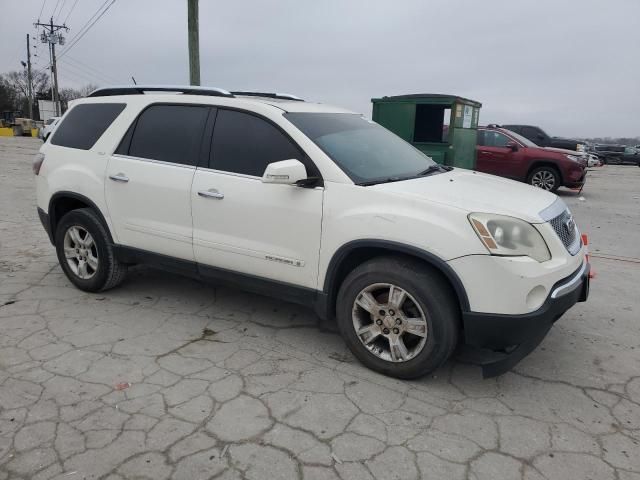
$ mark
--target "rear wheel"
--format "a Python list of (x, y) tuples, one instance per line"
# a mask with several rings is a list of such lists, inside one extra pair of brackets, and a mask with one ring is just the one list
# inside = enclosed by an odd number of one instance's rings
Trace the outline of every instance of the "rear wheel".
[(459, 319), (459, 312), (453, 291), (438, 272), (412, 259), (403, 257), (383, 257), (366, 262), (351, 272), (344, 281), (339, 292), (337, 302), (337, 321), (341, 333), (351, 351), (366, 366), (381, 373), (400, 378), (413, 378), (428, 374), (443, 364), (451, 355), (457, 343)]
[(559, 173), (554, 167), (547, 166), (543, 166), (533, 169), (528, 177), (527, 182), (531, 185), (554, 193), (561, 185), (561, 181)]
[(90, 292), (96, 292), (115, 287), (123, 281), (128, 267), (116, 259), (107, 231), (94, 211), (86, 208), (71, 211), (61, 219), (56, 229), (55, 238), (56, 251), (61, 266), (66, 275), (75, 286), (82, 290)]

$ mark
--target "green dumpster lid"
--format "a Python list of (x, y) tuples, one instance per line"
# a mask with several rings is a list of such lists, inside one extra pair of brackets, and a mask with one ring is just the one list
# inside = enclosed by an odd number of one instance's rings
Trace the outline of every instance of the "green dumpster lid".
[(452, 103), (457, 102), (471, 104), (477, 107), (483, 106), (480, 102), (455, 95), (443, 94), (439, 94), (419, 93), (417, 94), (409, 94), (390, 96), (385, 96), (381, 98), (373, 98), (371, 102), (378, 102), (412, 100), (432, 100), (449, 101)]

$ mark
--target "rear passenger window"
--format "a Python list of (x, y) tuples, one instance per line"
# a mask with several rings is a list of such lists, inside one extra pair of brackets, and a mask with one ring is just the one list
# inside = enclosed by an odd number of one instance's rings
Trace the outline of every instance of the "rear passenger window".
[(57, 128), (51, 141), (52, 144), (65, 147), (86, 150), (90, 150), (104, 132), (124, 109), (127, 104), (97, 103), (90, 104), (81, 104), (74, 107), (69, 111), (64, 119)]
[(128, 155), (137, 157), (193, 166), (197, 164), (203, 132), (205, 125), (209, 108), (202, 106), (168, 105), (152, 105), (142, 112), (137, 121), (129, 146)]
[(256, 176), (262, 176), (268, 164), (277, 161), (295, 159), (305, 162), (297, 146), (275, 126), (256, 116), (241, 112), (229, 110), (219, 110), (216, 119), (211, 152), (210, 168), (218, 170)]

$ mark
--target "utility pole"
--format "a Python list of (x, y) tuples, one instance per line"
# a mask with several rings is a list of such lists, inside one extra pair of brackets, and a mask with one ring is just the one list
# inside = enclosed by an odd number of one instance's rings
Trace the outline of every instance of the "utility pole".
[(61, 25), (54, 25), (52, 16), (49, 24), (45, 24), (37, 22), (33, 25), (43, 27), (45, 30), (41, 36), (42, 43), (48, 43), (51, 57), (51, 71), (53, 79), (52, 94), (55, 112), (55, 116), (60, 116), (59, 88), (57, 73), (57, 66), (55, 48), (56, 44), (64, 45), (65, 39), (61, 33), (55, 33), (62, 29), (69, 31), (65, 24)]
[(27, 44), (27, 80), (28, 88), (29, 110), (29, 118), (33, 121), (33, 92), (32, 69), (31, 64), (30, 41), (30, 36), (27, 32), (26, 36)]
[(199, 0), (187, 0), (188, 4), (188, 39), (189, 61), (190, 85), (200, 86), (200, 68), (199, 45), (199, 32), (198, 9), (198, 4)]

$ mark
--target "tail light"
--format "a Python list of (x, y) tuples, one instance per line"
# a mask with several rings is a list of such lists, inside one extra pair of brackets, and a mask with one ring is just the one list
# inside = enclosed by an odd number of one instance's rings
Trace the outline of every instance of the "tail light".
[(41, 153), (37, 153), (39, 154), (36, 154), (32, 164), (32, 170), (35, 175), (39, 175), (40, 170), (45, 158), (45, 155)]

